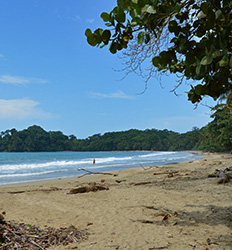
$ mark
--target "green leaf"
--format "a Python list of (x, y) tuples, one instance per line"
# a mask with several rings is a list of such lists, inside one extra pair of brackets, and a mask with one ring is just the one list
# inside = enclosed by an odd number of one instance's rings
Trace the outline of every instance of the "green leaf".
[(164, 67), (168, 65), (166, 64), (169, 64), (171, 60), (169, 52), (165, 51), (162, 51), (159, 56), (160, 58), (159, 63), (160, 61), (160, 64)]
[(212, 56), (211, 54), (212, 58), (215, 58), (221, 56), (221, 51), (216, 49), (212, 52)]
[(211, 63), (212, 63), (213, 59), (213, 58), (208, 56), (204, 56), (201, 61), (200, 64), (203, 65), (207, 65)]
[(176, 11), (179, 12), (180, 12), (181, 8), (182, 8), (180, 3), (177, 2), (175, 6)]
[(147, 33), (145, 36), (145, 42), (147, 45), (150, 41), (150, 35)]
[(109, 27), (112, 26), (112, 23), (106, 23), (105, 25)]
[(230, 63), (229, 64), (231, 69), (232, 67), (232, 55), (230, 58)]
[(207, 28), (210, 29), (214, 27), (215, 19), (215, 12), (214, 14), (213, 10), (209, 9), (207, 13), (207, 17), (208, 21)]
[(198, 84), (195, 88), (195, 92), (197, 95), (201, 95), (202, 94), (203, 86), (199, 84), (199, 86)]
[(151, 14), (155, 12), (155, 10), (151, 5), (147, 4), (142, 8), (141, 12), (144, 13), (150, 13)]
[(202, 9), (204, 13), (208, 13), (207, 12), (209, 8), (209, 4), (205, 2), (201, 5), (201, 9)]
[(92, 31), (88, 28), (87, 30), (86, 28), (85, 34), (88, 38), (89, 35), (92, 35)]
[(197, 18), (200, 19), (207, 17), (206, 16), (206, 15), (202, 10), (197, 14)]
[(175, 20), (173, 20), (169, 22), (168, 27), (169, 31), (171, 32), (175, 32), (177, 29), (178, 28), (177, 23)]
[(196, 68), (196, 74), (199, 75), (200, 75), (201, 67), (203, 65), (199, 64), (198, 64)]
[(131, 26), (136, 26), (140, 24), (141, 22), (141, 18), (137, 17), (134, 17), (131, 22)]
[(101, 18), (102, 18), (104, 22), (110, 21), (110, 15), (108, 13), (104, 12), (101, 14)]
[(217, 10), (215, 14), (216, 19), (217, 19), (222, 15), (222, 11), (221, 10)]
[(144, 32), (140, 32), (138, 35), (138, 44), (142, 44), (144, 41)]
[(160, 65), (160, 63), (159, 56), (157, 56), (153, 58), (152, 61), (152, 62), (155, 67), (159, 67)]
[(111, 36), (111, 32), (108, 30), (104, 30), (102, 34), (102, 38), (103, 42), (108, 43)]
[(112, 54), (115, 54), (117, 51), (117, 43), (116, 42), (112, 42), (109, 49)]
[(99, 45), (102, 41), (102, 35), (104, 31), (102, 31), (104, 30), (99, 28), (95, 30), (93, 35), (94, 35), (95, 40), (96, 38), (96, 43)]
[(128, 10), (130, 5), (129, 1), (121, 0), (117, 0), (117, 5), (121, 8), (125, 10)]
[(225, 56), (219, 61), (219, 65), (220, 67), (224, 67), (228, 65), (229, 62), (228, 57), (227, 55)]
[(119, 11), (115, 16), (115, 18), (117, 21), (122, 23), (125, 22), (126, 18), (126, 16), (124, 12), (125, 11)]
[(87, 40), (88, 43), (92, 46), (96, 46), (98, 44), (97, 41), (97, 40), (94, 34), (90, 34), (92, 35), (88, 35)]
[(196, 34), (199, 38), (200, 37), (204, 36), (206, 32), (203, 25), (200, 25), (197, 29)]
[(186, 61), (185, 61), (187, 65), (190, 65), (195, 64), (196, 60), (195, 62), (195, 57), (193, 53), (188, 52), (187, 54), (186, 52)]
[(155, 12), (155, 9), (151, 6), (149, 6), (146, 11), (146, 12), (151, 14)]

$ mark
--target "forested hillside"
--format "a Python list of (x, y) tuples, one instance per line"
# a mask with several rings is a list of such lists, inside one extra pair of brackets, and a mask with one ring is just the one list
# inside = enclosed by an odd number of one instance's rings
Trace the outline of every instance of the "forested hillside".
[(0, 151), (13, 152), (35, 152), (58, 151), (102, 151), (125, 150), (161, 150), (165, 151), (170, 150), (188, 150), (197, 149), (201, 131), (196, 128), (189, 132), (182, 134), (166, 130), (158, 130), (154, 129), (142, 131), (134, 129), (120, 132), (111, 132), (103, 134), (96, 134), (85, 139), (78, 139), (73, 135), (67, 136), (59, 131), (51, 131), (47, 132), (41, 127), (35, 125), (21, 131), (17, 131), (16, 129), (6, 130), (5, 132), (1, 132), (0, 143)]
[(133, 129), (127, 131), (117, 132), (109, 132), (102, 135), (98, 134), (93, 135), (85, 139), (78, 139), (73, 135), (68, 136), (63, 134), (61, 131), (46, 131), (42, 128), (35, 125), (21, 131), (17, 131), (16, 129), (7, 130), (1, 133), (0, 138), (0, 152), (36, 152), (59, 151), (108, 151), (141, 150), (169, 151), (190, 150), (199, 150), (223, 152), (232, 152), (232, 112), (223, 106), (217, 106), (213, 115), (211, 116), (215, 119), (206, 126), (200, 129), (194, 128), (190, 131), (182, 134), (167, 130), (148, 129), (144, 131)]

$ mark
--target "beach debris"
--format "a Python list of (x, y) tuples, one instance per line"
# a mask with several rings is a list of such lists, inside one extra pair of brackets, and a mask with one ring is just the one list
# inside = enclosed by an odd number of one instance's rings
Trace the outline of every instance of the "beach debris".
[(87, 175), (97, 174), (104, 175), (108, 175), (117, 176), (119, 175), (105, 172), (94, 172), (81, 168), (80, 168), (76, 170), (81, 171), (87, 172), (86, 173), (80, 176), (77, 177), (80, 178), (81, 178)]
[(216, 169), (214, 173), (208, 175), (209, 178), (220, 178), (220, 181), (219, 179), (218, 184), (227, 183), (232, 179), (232, 166), (230, 167), (228, 167), (224, 169)]
[(157, 173), (153, 173), (153, 175), (159, 175), (166, 174), (170, 174), (170, 172), (155, 172)]
[(30, 192), (38, 192), (36, 191), (47, 192), (58, 191), (62, 190), (62, 188), (54, 187), (49, 187), (51, 188), (37, 189), (27, 190), (11, 191), (10, 191), (6, 193), (13, 194), (18, 194)]
[(147, 181), (143, 182), (133, 182), (129, 183), (129, 185), (140, 186), (138, 185), (143, 185), (154, 184), (158, 183), (158, 181)]
[(151, 247), (147, 250), (163, 249), (164, 249), (168, 248), (170, 244), (169, 243), (167, 245), (161, 246), (157, 246)]
[(89, 183), (89, 184), (85, 186), (81, 186), (81, 187), (71, 189), (68, 194), (86, 193), (87, 192), (94, 192), (102, 190), (108, 190), (110, 189), (102, 184), (97, 184), (96, 182), (93, 182)]
[(166, 223), (169, 219), (170, 218), (172, 217), (173, 218), (178, 216), (178, 214), (179, 213), (168, 210), (160, 208), (158, 208), (151, 206), (145, 206), (143, 205), (141, 206), (147, 209), (155, 210), (157, 212), (151, 215), (153, 216), (151, 217), (156, 216), (154, 217), (158, 217), (160, 218), (154, 221), (150, 220), (136, 220), (142, 223), (151, 224), (156, 224), (158, 220), (159, 221), (162, 222), (165, 226), (166, 224)]
[(123, 180), (115, 180), (115, 182), (119, 183), (127, 181), (125, 179)]
[(11, 221), (4, 220), (3, 218), (0, 222), (0, 250), (11, 250), (13, 249), (22, 250), (26, 249), (31, 250), (44, 250), (51, 246), (62, 245), (67, 245), (70, 243), (79, 242), (88, 238), (89, 233), (85, 230), (79, 230), (74, 226), (72, 225), (66, 228), (58, 228), (48, 227), (44, 229), (41, 229), (33, 225)]

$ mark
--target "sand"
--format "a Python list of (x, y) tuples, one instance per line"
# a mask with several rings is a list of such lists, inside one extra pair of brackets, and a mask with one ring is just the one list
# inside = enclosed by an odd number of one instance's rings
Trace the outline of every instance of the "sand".
[[(79, 229), (87, 229), (90, 234), (88, 239), (81, 242), (71, 244), (67, 246), (56, 246), (48, 249), (61, 250), (67, 249), (94, 250), (125, 250), (145, 250), (158, 249), (181, 250), (192, 249), (215, 250), (232, 249), (232, 182), (224, 184), (217, 184), (218, 178), (208, 178), (208, 174), (212, 173), (217, 169), (221, 169), (232, 166), (232, 154), (204, 154), (203, 159), (199, 160), (170, 165), (149, 167), (142, 167), (113, 172), (118, 175), (93, 175), (81, 178), (74, 178), (4, 186), (0, 186), (0, 212), (5, 211), (7, 220), (13, 220), (31, 224), (43, 228), (47, 226), (60, 227), (67, 227), (72, 224)], [(92, 181), (105, 186), (110, 190), (84, 193), (69, 194), (71, 189), (86, 185)]]

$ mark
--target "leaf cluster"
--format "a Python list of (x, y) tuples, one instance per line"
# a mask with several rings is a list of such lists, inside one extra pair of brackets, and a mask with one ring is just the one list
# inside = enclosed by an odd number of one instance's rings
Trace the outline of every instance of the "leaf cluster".
[(232, 2), (229, 0), (169, 0), (165, 1), (159, 0), (117, 0), (117, 6), (110, 13), (102, 12), (101, 17), (109, 29), (97, 29), (93, 32), (88, 28), (85, 33), (89, 45), (102, 47), (109, 45), (110, 52), (114, 54), (123, 49), (127, 49), (129, 42), (137, 39), (137, 45), (143, 44), (148, 47), (152, 45), (154, 39), (159, 40), (164, 32), (168, 31), (171, 37), (170, 43), (163, 49), (159, 53), (152, 56), (152, 64), (159, 72), (168, 72), (181, 75), (188, 80), (193, 80), (196, 84), (191, 86), (188, 96), (189, 100), (193, 103), (200, 102), (204, 96), (210, 96), (216, 100), (222, 95), (232, 91)]

